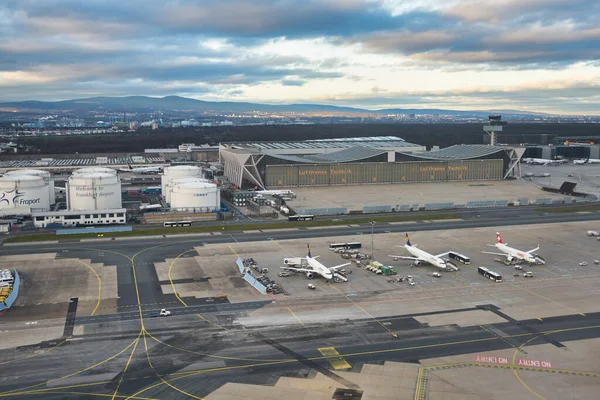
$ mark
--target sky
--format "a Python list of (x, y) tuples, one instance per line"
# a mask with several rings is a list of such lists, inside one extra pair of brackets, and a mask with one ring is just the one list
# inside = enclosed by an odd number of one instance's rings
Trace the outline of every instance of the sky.
[(371, 108), (440, 108), (460, 110), (518, 110), (565, 114), (600, 115), (600, 0), (589, 0), (243, 0), (1, 0), (0, 5), (0, 101), (39, 100), (61, 100), (99, 96), (145, 95), (158, 97), (176, 95), (211, 101), (246, 101), (277, 104), (316, 103)]

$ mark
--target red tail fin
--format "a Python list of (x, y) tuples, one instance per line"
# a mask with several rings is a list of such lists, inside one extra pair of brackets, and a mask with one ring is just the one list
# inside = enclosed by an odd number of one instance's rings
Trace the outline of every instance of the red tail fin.
[(501, 236), (500, 233), (496, 232), (498, 233), (496, 233), (497, 243), (502, 244), (503, 244), (503, 241)]

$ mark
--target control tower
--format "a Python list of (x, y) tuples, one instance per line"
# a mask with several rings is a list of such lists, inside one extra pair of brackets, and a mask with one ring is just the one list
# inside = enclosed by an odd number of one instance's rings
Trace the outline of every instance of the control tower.
[(496, 132), (502, 132), (504, 125), (508, 125), (506, 121), (502, 121), (501, 115), (489, 115), (489, 120), (488, 124), (483, 126), (483, 131), (490, 135), (490, 145), (492, 146), (496, 145)]

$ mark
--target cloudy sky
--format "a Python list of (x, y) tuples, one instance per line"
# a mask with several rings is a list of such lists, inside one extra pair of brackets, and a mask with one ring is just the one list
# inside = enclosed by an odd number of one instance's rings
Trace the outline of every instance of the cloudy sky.
[(1, 0), (0, 5), (0, 101), (27, 100), (59, 100), (103, 95), (112, 96), (139, 95), (157, 96), (178, 95), (205, 100), (275, 103), (307, 102), (377, 108), (399, 107), (465, 109), (514, 109), (567, 114), (600, 114), (600, 0), (235, 0)]

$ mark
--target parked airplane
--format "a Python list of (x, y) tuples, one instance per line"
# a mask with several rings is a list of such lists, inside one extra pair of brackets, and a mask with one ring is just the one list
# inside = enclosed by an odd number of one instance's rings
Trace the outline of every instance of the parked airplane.
[(533, 158), (526, 158), (522, 160), (527, 164), (538, 165), (558, 164), (562, 164), (567, 162), (568, 161), (563, 159), (559, 160), (552, 160)]
[(485, 252), (485, 251), (481, 253), (490, 254), (505, 256), (508, 262), (511, 263), (517, 260), (522, 260), (528, 262), (530, 265), (535, 264), (545, 264), (545, 260), (534, 252), (539, 249), (539, 245), (535, 248), (528, 251), (522, 251), (508, 246), (502, 239), (500, 233), (496, 232), (497, 243), (493, 245), (488, 243), (488, 246), (495, 247), (503, 253)]
[(129, 164), (127, 164), (129, 168), (123, 168), (119, 169), (119, 172), (127, 172), (140, 173), (144, 174), (146, 173), (150, 174), (155, 173), (162, 173), (163, 171), (163, 167), (133, 167)]
[(412, 245), (407, 232), (405, 240), (407, 243), (403, 246), (413, 257), (394, 255), (388, 255), (396, 260), (400, 259), (407, 260), (412, 260), (414, 265), (420, 266), (424, 263), (427, 263), (443, 270), (458, 270), (458, 268), (451, 263), (443, 259), (442, 257), (449, 254), (450, 252), (443, 253), (438, 255), (433, 255), (423, 250), (417, 248), (417, 245)]
[(586, 163), (587, 161), (587, 159), (582, 159), (578, 160), (573, 160), (573, 164), (576, 165), (582, 165)]
[(589, 159), (588, 158), (587, 163), (591, 164), (595, 164), (600, 163), (600, 159)]
[[(343, 281), (347, 281), (347, 278), (336, 272), (336, 270), (343, 267), (352, 264), (350, 263), (346, 263), (331, 267), (327, 267), (315, 259), (320, 256), (312, 257), (309, 245), (307, 243), (307, 256), (304, 258), (298, 258), (298, 260), (306, 260), (307, 266), (306, 268), (301, 267), (281, 267), (282, 269), (297, 272), (304, 272), (309, 279), (313, 278), (315, 273), (321, 276), (327, 281), (335, 278)], [(294, 259), (284, 259), (284, 263), (291, 265), (293, 264), (288, 261)]]

